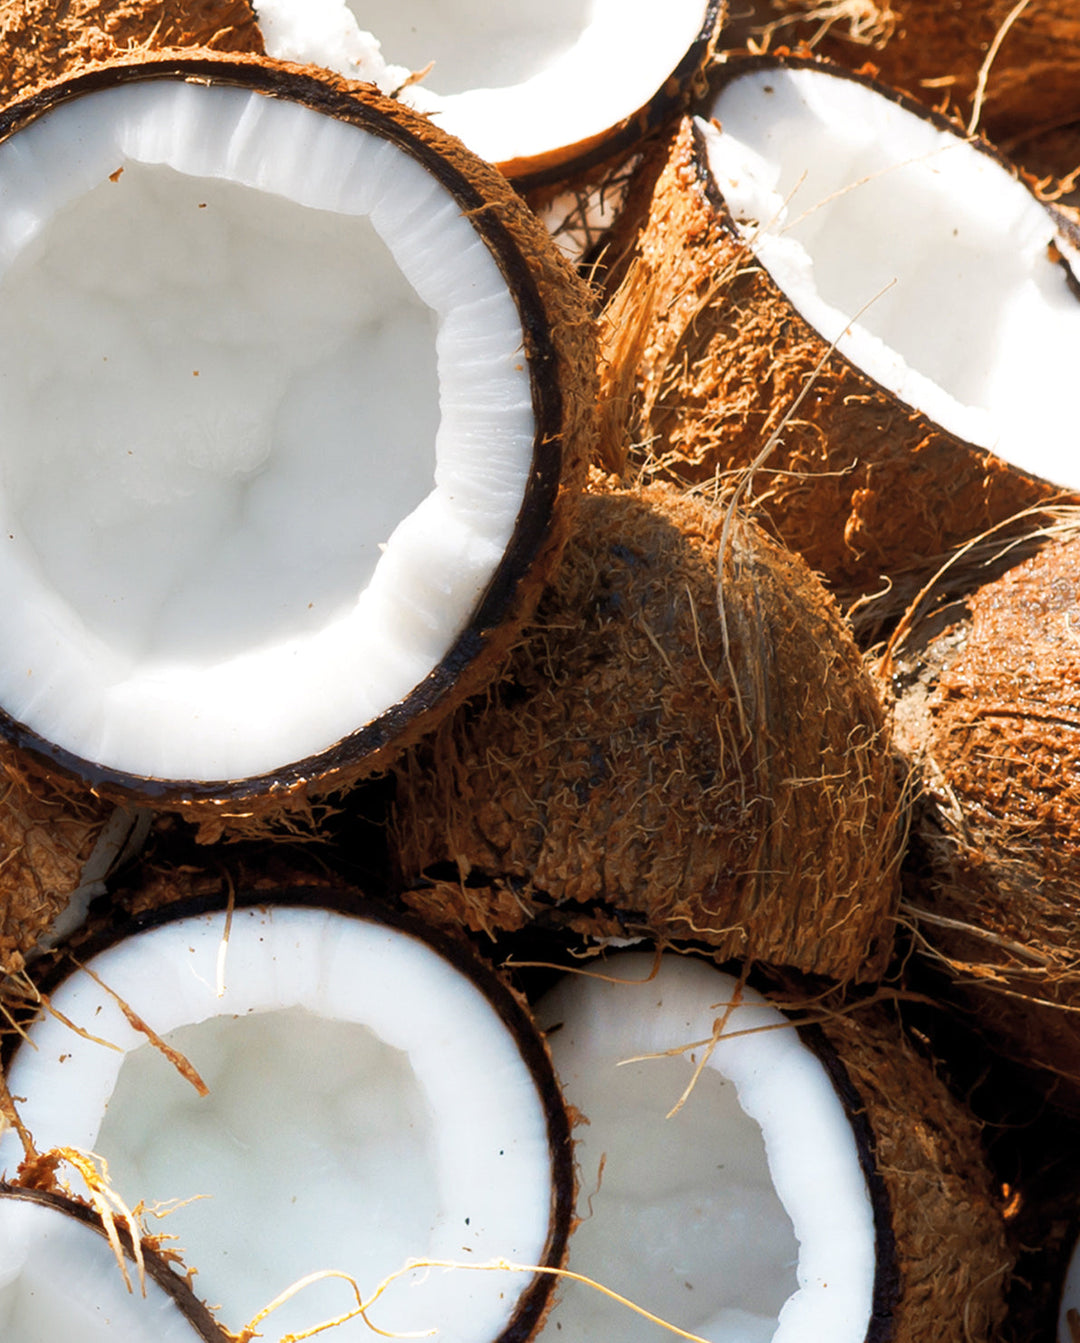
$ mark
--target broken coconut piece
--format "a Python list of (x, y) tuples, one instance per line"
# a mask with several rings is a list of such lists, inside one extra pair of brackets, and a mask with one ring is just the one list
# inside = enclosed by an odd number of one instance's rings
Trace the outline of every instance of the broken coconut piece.
[(628, 149), (687, 99), (694, 82), (711, 59), (725, 10), (724, 0), (669, 0), (661, 7), (649, 0), (550, 0), (540, 7), (490, 0), (482, 5), (441, 0), (439, 4), (361, 3), (352, 0), (254, 0), (265, 51), (281, 59), (321, 65), (353, 79), (369, 81), (422, 112), (528, 190), (560, 181)]
[(556, 555), (593, 417), (594, 344), (582, 289), (502, 178), (399, 104), (258, 60), (164, 57), (88, 73), (9, 110), (0, 125), (0, 348), (2, 356), (0, 596), (7, 654), (0, 689), (7, 739), (96, 791), (178, 805), (200, 800), (251, 814), (306, 788), (338, 787), (375, 768), (485, 677), (535, 598)]
[(905, 913), (918, 926), (917, 944), (939, 968), (997, 1050), (1040, 1072), (1054, 1103), (1080, 1111), (1080, 975), (1077, 968), (1080, 867), (1080, 547), (1073, 524), (1073, 539), (1059, 539), (974, 594), (969, 602), (922, 621), (914, 617), (906, 640), (884, 668), (897, 689), (897, 741), (914, 759), (922, 779), (912, 832), (920, 862), (912, 863)]
[(117, 1218), (114, 1243), (92, 1207), (61, 1195), (0, 1184), (0, 1333), (6, 1343), (42, 1343), (46, 1340), (75, 1340), (86, 1343), (227, 1343), (226, 1336), (186, 1281), (150, 1245), (140, 1245), (137, 1263), (130, 1237)]
[(638, 206), (622, 225), (632, 256), (606, 312), (608, 461), (622, 467), (628, 443), (640, 444), (636, 466), (699, 483), (755, 464), (749, 489), (782, 537), (846, 594), (873, 591), (902, 574), (922, 574), (949, 550), (1042, 500), (1080, 488), (1080, 454), (1065, 424), (1073, 355), (1080, 341), (1074, 248), (1056, 220), (986, 147), (966, 140), (953, 125), (870, 81), (809, 60), (730, 58), (702, 119), (684, 122), (665, 162), (637, 187)]
[[(176, 1237), (202, 1297), (220, 1307), (221, 1323), (236, 1332), (298, 1279), (331, 1270), (352, 1278), (365, 1299), (411, 1259), (558, 1266), (565, 1251), (573, 1192), (568, 1124), (544, 1046), (519, 1001), (465, 948), (427, 939), (414, 923), (350, 916), (300, 903), (303, 893), (287, 892), (294, 904), (190, 916), (147, 927), (88, 960), (49, 994), (52, 1013), (33, 1025), (9, 1067), (9, 1085), (38, 1151), (67, 1146), (93, 1151), (107, 1162), (110, 1185), (128, 1206), (174, 1200), (162, 1228)], [(399, 1277), (371, 1307), (371, 1321), (389, 1331), (432, 1330), (443, 1343), (527, 1340), (544, 1311), (555, 1279), (530, 1272), (429, 1269)], [(284, 1303), (271, 1317), (274, 1337), (349, 1313), (357, 1304), (353, 1288), (339, 1276), (321, 1279)], [(0, 1142), (0, 1164), (12, 1178), (22, 1152), (11, 1131)], [(370, 1338), (368, 1325), (356, 1317), (333, 1333), (343, 1342)]]
[(740, 516), (661, 486), (639, 492), (619, 489), (598, 478), (584, 500), (562, 565), (540, 608), (536, 624), (485, 696), (472, 699), (395, 765), (396, 798), (392, 837), (411, 905), (473, 928), (518, 928), (534, 919), (555, 928), (707, 941), (721, 955), (763, 960), (845, 980), (876, 978), (891, 952), (904, 808), (879, 695), (830, 597), (802, 562)]
[[(568, 1101), (585, 1121), (574, 1133), (581, 1188), (567, 1266), (709, 1343), (786, 1343), (988, 1339), (1001, 1318), (1007, 1253), (974, 1125), (895, 1030), (873, 1012), (841, 1017), (833, 1035), (811, 1026), (802, 1032), (763, 996), (703, 961), (631, 952), (582, 965), (542, 998), (535, 1009)], [(605, 1343), (659, 1343), (659, 1329), (585, 1286), (568, 1280), (541, 1337)], [(819, 1001), (794, 1016), (826, 1017)]]

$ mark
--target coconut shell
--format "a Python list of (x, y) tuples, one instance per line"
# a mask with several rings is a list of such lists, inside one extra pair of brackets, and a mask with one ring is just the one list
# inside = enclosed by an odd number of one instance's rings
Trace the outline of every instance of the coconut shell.
[(392, 836), (407, 888), (442, 881), (453, 917), (489, 930), (537, 919), (583, 931), (636, 933), (707, 941), (721, 955), (762, 959), (844, 979), (879, 975), (891, 947), (902, 811), (881, 704), (836, 608), (804, 565), (746, 521), (661, 486), (641, 492), (616, 490), (586, 495), (573, 538), (529, 638), (512, 653), (496, 686), (461, 710), (395, 766), (397, 797)]
[[(786, 544), (799, 551), (846, 598), (873, 592), (912, 574), (930, 576), (953, 548), (1042, 502), (1065, 496), (1062, 491), (965, 442), (893, 396), (839, 354), (802, 318), (743, 241), (710, 176), (701, 135), (688, 118), (680, 126), (665, 162), (647, 165), (613, 238), (613, 289), (603, 316), (604, 459), (611, 469), (703, 485), (752, 465), (775, 432), (779, 440), (749, 482), (748, 499)], [(786, 421), (809, 380), (813, 387)]]
[(249, 0), (13, 0), (5, 5), (0, 30), (0, 103), (10, 102), (43, 82), (61, 79), (85, 65), (127, 55), (136, 50), (201, 47), (224, 52), (263, 52), (262, 41)]
[(434, 670), (400, 702), (321, 753), (256, 778), (202, 782), (137, 777), (69, 754), (0, 712), (0, 729), (23, 761), (68, 790), (89, 790), (112, 801), (174, 811), (197, 823), (208, 841), (227, 833), (257, 834), (284, 811), (305, 818), (311, 814), (311, 798), (338, 792), (379, 771), (466, 696), (486, 684), (534, 606), (563, 545), (595, 441), (596, 333), (591, 301), (584, 284), (558, 254), (547, 233), (502, 176), (429, 121), (396, 101), (322, 71), (286, 65), (258, 56), (224, 56), (161, 52), (93, 67), (11, 105), (0, 116), (0, 138), (6, 138), (51, 109), (82, 94), (143, 80), (166, 79), (243, 87), (344, 120), (389, 139), (420, 162), (456, 197), (495, 257), (521, 312), (525, 350), (531, 371), (536, 428), (533, 461), (513, 535), (469, 622)]
[(978, 1026), (1004, 1054), (1042, 1071), (1056, 1102), (1080, 1109), (1080, 708), (1080, 540), (1059, 540), (976, 593), (959, 616), (920, 648), (918, 639), (903, 655), (897, 722), (899, 740), (918, 762), (924, 787), (915, 826), (927, 879), (913, 884), (908, 903), (922, 945), (949, 976), (961, 1001), (977, 1014)]

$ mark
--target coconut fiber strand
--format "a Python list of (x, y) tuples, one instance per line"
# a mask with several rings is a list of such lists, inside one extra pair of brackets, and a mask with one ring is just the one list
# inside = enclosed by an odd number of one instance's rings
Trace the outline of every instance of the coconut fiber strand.
[(947, 551), (1058, 492), (1052, 487), (965, 443), (901, 401), (830, 349), (751, 254), (718, 196), (695, 125), (685, 119), (663, 164), (648, 164), (631, 195), (612, 250), (623, 254), (611, 277), (619, 282), (604, 312), (605, 395), (605, 459), (615, 471), (626, 466), (626, 444), (634, 444), (630, 462), (658, 477), (693, 483), (752, 465), (775, 433), (775, 446), (753, 476), (751, 496), (781, 537), (843, 593), (877, 592), (886, 577), (934, 571)]
[(915, 826), (927, 873), (909, 896), (921, 941), (977, 1013), (979, 1025), (1003, 1051), (1058, 1078), (1053, 1099), (1080, 1109), (1080, 605), (1080, 540), (1058, 541), (975, 594), (966, 615), (908, 658), (908, 683), (898, 707), (898, 729), (903, 745), (920, 759), (926, 788)]
[(262, 42), (249, 0), (14, 0), (4, 5), (0, 19), (0, 102), (8, 102), (40, 83), (73, 73), (83, 64), (130, 54), (135, 49), (201, 47), (224, 51), (262, 52)]
[(830, 600), (803, 564), (748, 523), (665, 487), (592, 493), (584, 499), (564, 560), (529, 638), (515, 649), (494, 689), (471, 702), (398, 764), (394, 840), (407, 886), (443, 881), (438, 898), (456, 901), (445, 914), (491, 930), (541, 919), (549, 925), (705, 940), (725, 956), (752, 957), (842, 979), (874, 977), (889, 954), (896, 890), (901, 806), (879, 699)]

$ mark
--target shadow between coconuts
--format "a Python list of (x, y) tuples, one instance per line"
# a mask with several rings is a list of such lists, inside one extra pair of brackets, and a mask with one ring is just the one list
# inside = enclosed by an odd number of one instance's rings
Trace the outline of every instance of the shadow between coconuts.
[[(210, 823), (235, 811), (246, 818), (280, 809), (310, 791), (335, 792), (378, 770), (468, 694), (482, 687), (539, 596), (546, 575), (558, 558), (589, 454), (595, 373), (590, 320), (583, 289), (570, 286), (569, 269), (557, 258), (544, 232), (500, 176), (422, 118), (368, 90), (321, 71), (285, 65), (257, 56), (167, 53), (99, 65), (35, 93), (0, 112), (0, 143), (48, 112), (82, 95), (144, 81), (165, 80), (238, 88), (286, 101), (375, 133), (403, 150), (445, 187), (471, 221), (507, 282), (520, 316), (528, 363), (535, 430), (531, 466), (510, 540), (464, 628), (431, 671), (403, 699), (324, 750), (250, 778), (198, 781), (140, 776), (84, 758), (53, 743), (0, 708), (0, 734), (19, 762), (63, 790), (89, 790), (106, 799), (177, 810)], [(524, 261), (522, 241), (545, 258), (534, 268)]]

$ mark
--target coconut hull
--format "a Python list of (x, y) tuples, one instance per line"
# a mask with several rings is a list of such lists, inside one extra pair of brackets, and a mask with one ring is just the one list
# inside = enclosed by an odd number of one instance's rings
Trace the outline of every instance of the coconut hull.
[(593, 493), (582, 504), (578, 528), (528, 641), (513, 652), (497, 685), (464, 708), (395, 768), (397, 796), (391, 842), (413, 899), (424, 902), (424, 887), (442, 882), (435, 900), (454, 900), (450, 916), (490, 931), (534, 920), (573, 930), (703, 940), (721, 955), (761, 959), (843, 979), (875, 977), (890, 953), (903, 806), (879, 701), (832, 603), (800, 561), (736, 518), (725, 533), (725, 515), (659, 486), (653, 491)]
[[(691, 120), (683, 120), (665, 161), (647, 164), (610, 249), (618, 258), (602, 323), (606, 420), (602, 432), (603, 457), (610, 467), (704, 486), (754, 463), (775, 432), (778, 441), (748, 482), (748, 498), (784, 542), (801, 553), (846, 598), (874, 591), (912, 575), (930, 575), (952, 549), (1042, 503), (1066, 497), (1062, 491), (959, 439), (901, 401), (836, 353), (801, 316), (742, 241), (709, 173), (704, 145)], [(808, 382), (812, 389), (795, 407)]]

